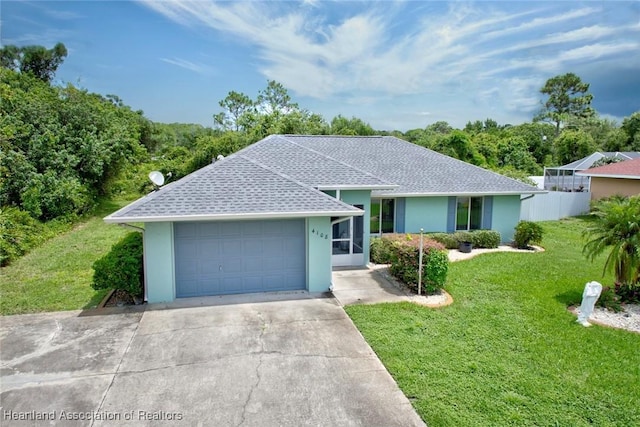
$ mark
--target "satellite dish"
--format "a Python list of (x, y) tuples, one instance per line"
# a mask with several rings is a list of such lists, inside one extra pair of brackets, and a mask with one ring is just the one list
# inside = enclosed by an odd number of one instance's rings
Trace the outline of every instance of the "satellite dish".
[(154, 186), (159, 187), (163, 185), (165, 181), (165, 179), (162, 173), (158, 171), (151, 171), (148, 176), (151, 181), (154, 185)]
[(224, 156), (220, 154), (220, 155), (217, 156), (217, 159), (218, 161), (224, 159)]

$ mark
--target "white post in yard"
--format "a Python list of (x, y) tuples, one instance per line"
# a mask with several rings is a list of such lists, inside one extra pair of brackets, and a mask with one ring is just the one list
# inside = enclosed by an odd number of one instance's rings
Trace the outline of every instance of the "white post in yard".
[(423, 230), (421, 227), (420, 232), (420, 237), (419, 258), (419, 267), (418, 288), (418, 295), (421, 295), (422, 273), (422, 271), (423, 265), (422, 267), (423, 257)]

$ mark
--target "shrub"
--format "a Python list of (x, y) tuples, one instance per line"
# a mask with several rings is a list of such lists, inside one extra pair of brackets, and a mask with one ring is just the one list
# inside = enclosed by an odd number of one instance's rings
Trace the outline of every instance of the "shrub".
[(627, 303), (636, 304), (640, 304), (640, 283), (632, 284), (628, 284), (616, 283), (615, 288), (615, 293), (619, 296), (621, 301)]
[(473, 243), (473, 236), (471, 232), (467, 231), (457, 231), (453, 234), (453, 238), (459, 243), (457, 244), (468, 242)]
[(541, 243), (543, 235), (543, 231), (542, 227), (538, 224), (534, 222), (528, 221), (520, 221), (515, 228), (514, 241), (516, 247), (520, 249), (528, 249), (530, 244), (537, 244)]
[(376, 237), (371, 239), (370, 248), (370, 258), (371, 262), (378, 264), (390, 264), (392, 259), (393, 253), (393, 240), (389, 239), (385, 237)]
[(433, 233), (428, 235), (428, 237), (444, 245), (446, 249), (457, 249), (459, 246), (459, 242), (454, 238), (453, 234), (447, 233)]
[[(393, 243), (391, 246), (393, 254), (390, 269), (391, 274), (407, 285), (416, 292), (418, 287), (419, 261), (419, 237), (413, 235), (411, 240), (396, 237), (390, 239)], [(423, 288), (425, 293), (433, 293), (444, 286), (448, 269), (448, 255), (443, 245), (435, 240), (428, 238), (424, 238), (423, 245), (423, 263), (422, 280)]]
[(501, 236), (499, 232), (494, 230), (479, 230), (472, 232), (472, 242), (475, 247), (480, 248), (486, 248), (490, 249), (498, 247), (501, 241)]
[(35, 219), (25, 211), (14, 207), (3, 207), (0, 211), (0, 266), (5, 266), (16, 259), (24, 255), (47, 240), (61, 233), (70, 229), (73, 224), (69, 218), (63, 217), (52, 220), (44, 223)]
[(605, 308), (614, 312), (620, 312), (622, 309), (620, 302), (620, 298), (612, 288), (608, 287), (603, 287), (602, 291), (600, 296), (596, 302), (596, 306), (600, 307)]
[(12, 207), (4, 208), (0, 211), (0, 266), (5, 266), (11, 261), (23, 255), (30, 249), (39, 243), (42, 230), (42, 224), (34, 219), (26, 212)]
[(97, 290), (102, 289), (116, 289), (123, 290), (134, 296), (142, 296), (144, 279), (143, 274), (143, 241), (142, 234), (137, 232), (133, 232), (128, 234), (111, 248), (110, 252), (96, 261), (93, 265), (94, 273), (92, 287)]

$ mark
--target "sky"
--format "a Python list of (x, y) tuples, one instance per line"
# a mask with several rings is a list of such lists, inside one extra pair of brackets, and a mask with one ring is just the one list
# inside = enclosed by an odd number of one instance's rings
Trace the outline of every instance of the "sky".
[(62, 41), (70, 52), (56, 74), (56, 84), (71, 83), (96, 93), (118, 95), (124, 102), (153, 121), (195, 123), (213, 127), (213, 115), (221, 111), (218, 103), (231, 91), (242, 92), (255, 99), (270, 79), (280, 82), (300, 106), (329, 120), (337, 115), (360, 118), (379, 130), (410, 130), (443, 120), (460, 129), (468, 122), (490, 118), (501, 124), (530, 122), (545, 98), (538, 92), (548, 78), (573, 71), (590, 85), (594, 107), (602, 116), (619, 121), (640, 109), (640, 1), (557, 1), (461, 2), (403, 1), (194, 1), (29, 1), (3, 0), (0, 4), (0, 40), (3, 45), (42, 45), (49, 48)]

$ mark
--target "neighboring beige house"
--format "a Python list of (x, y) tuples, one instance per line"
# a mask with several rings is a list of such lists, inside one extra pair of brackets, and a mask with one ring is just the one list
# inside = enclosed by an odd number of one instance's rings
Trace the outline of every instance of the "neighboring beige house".
[(590, 169), (577, 173), (576, 175), (590, 177), (590, 185), (591, 199), (596, 200), (614, 195), (631, 196), (640, 194), (640, 158), (630, 160), (606, 165)]

